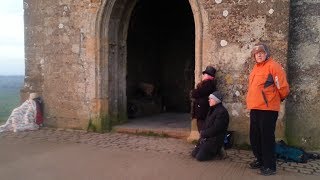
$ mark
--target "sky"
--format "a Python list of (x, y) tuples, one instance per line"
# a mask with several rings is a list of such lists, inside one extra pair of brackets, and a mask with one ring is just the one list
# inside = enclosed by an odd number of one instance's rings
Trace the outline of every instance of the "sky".
[(25, 75), (24, 50), (24, 35), (23, 12), (23, 0), (0, 0), (0, 20), (1, 24), (0, 33), (0, 75)]

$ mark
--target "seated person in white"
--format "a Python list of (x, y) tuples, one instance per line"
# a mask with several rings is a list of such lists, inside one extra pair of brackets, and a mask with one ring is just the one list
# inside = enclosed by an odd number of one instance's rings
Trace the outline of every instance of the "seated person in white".
[(31, 93), (29, 96), (29, 100), (28, 98), (22, 105), (18, 107), (13, 110), (10, 116), (4, 125), (0, 126), (0, 132), (11, 131), (15, 132), (29, 130), (38, 130), (43, 120), (42, 115), (41, 100), (39, 96), (35, 93)]

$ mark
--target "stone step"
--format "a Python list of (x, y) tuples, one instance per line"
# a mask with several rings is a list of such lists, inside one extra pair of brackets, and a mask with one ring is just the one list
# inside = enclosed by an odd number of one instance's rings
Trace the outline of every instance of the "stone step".
[(120, 133), (124, 133), (140, 135), (150, 136), (169, 137), (181, 139), (187, 139), (187, 138), (190, 134), (190, 129), (166, 129), (158, 128), (160, 129), (149, 128), (127, 127), (123, 126), (119, 125), (121, 126), (116, 126), (112, 129), (116, 132)]
[(177, 138), (182, 139), (186, 139), (190, 134), (191, 121), (190, 114), (186, 113), (160, 113), (162, 114), (157, 114), (150, 116), (143, 117), (131, 119), (129, 119), (127, 123), (113, 127), (113, 130), (120, 133), (126, 133), (142, 135), (169, 137)]

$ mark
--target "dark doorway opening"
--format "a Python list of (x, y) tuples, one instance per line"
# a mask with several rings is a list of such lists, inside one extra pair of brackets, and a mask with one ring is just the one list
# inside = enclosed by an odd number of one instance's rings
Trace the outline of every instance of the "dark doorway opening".
[(163, 112), (190, 113), (190, 105), (189, 92), (194, 86), (195, 52), (195, 30), (193, 14), (188, 0), (165, 0), (159, 1), (139, 0), (136, 5), (132, 13), (128, 29), (127, 44), (127, 91), (128, 113), (129, 118), (156, 114)]

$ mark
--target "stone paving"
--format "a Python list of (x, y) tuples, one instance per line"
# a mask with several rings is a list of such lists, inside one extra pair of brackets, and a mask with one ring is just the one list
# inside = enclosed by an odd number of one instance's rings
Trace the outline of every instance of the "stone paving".
[[(119, 149), (134, 151), (149, 152), (155, 152), (172, 154), (180, 156), (188, 157), (194, 145), (190, 144), (183, 140), (171, 138), (164, 138), (152, 136), (139, 136), (130, 134), (112, 133), (107, 133), (103, 134), (81, 131), (43, 128), (39, 131), (17, 132), (19, 133), (6, 132), (0, 134), (0, 138), (9, 138), (17, 142), (22, 141), (31, 143), (35, 141), (42, 142), (67, 143), (77, 143), (86, 144), (100, 148)], [(290, 172), (312, 175), (320, 175), (320, 159), (316, 160), (312, 160), (307, 163), (278, 163), (278, 169)], [(247, 164), (253, 160), (253, 156), (250, 151), (234, 149), (227, 150), (228, 158), (224, 160), (238, 163)]]

